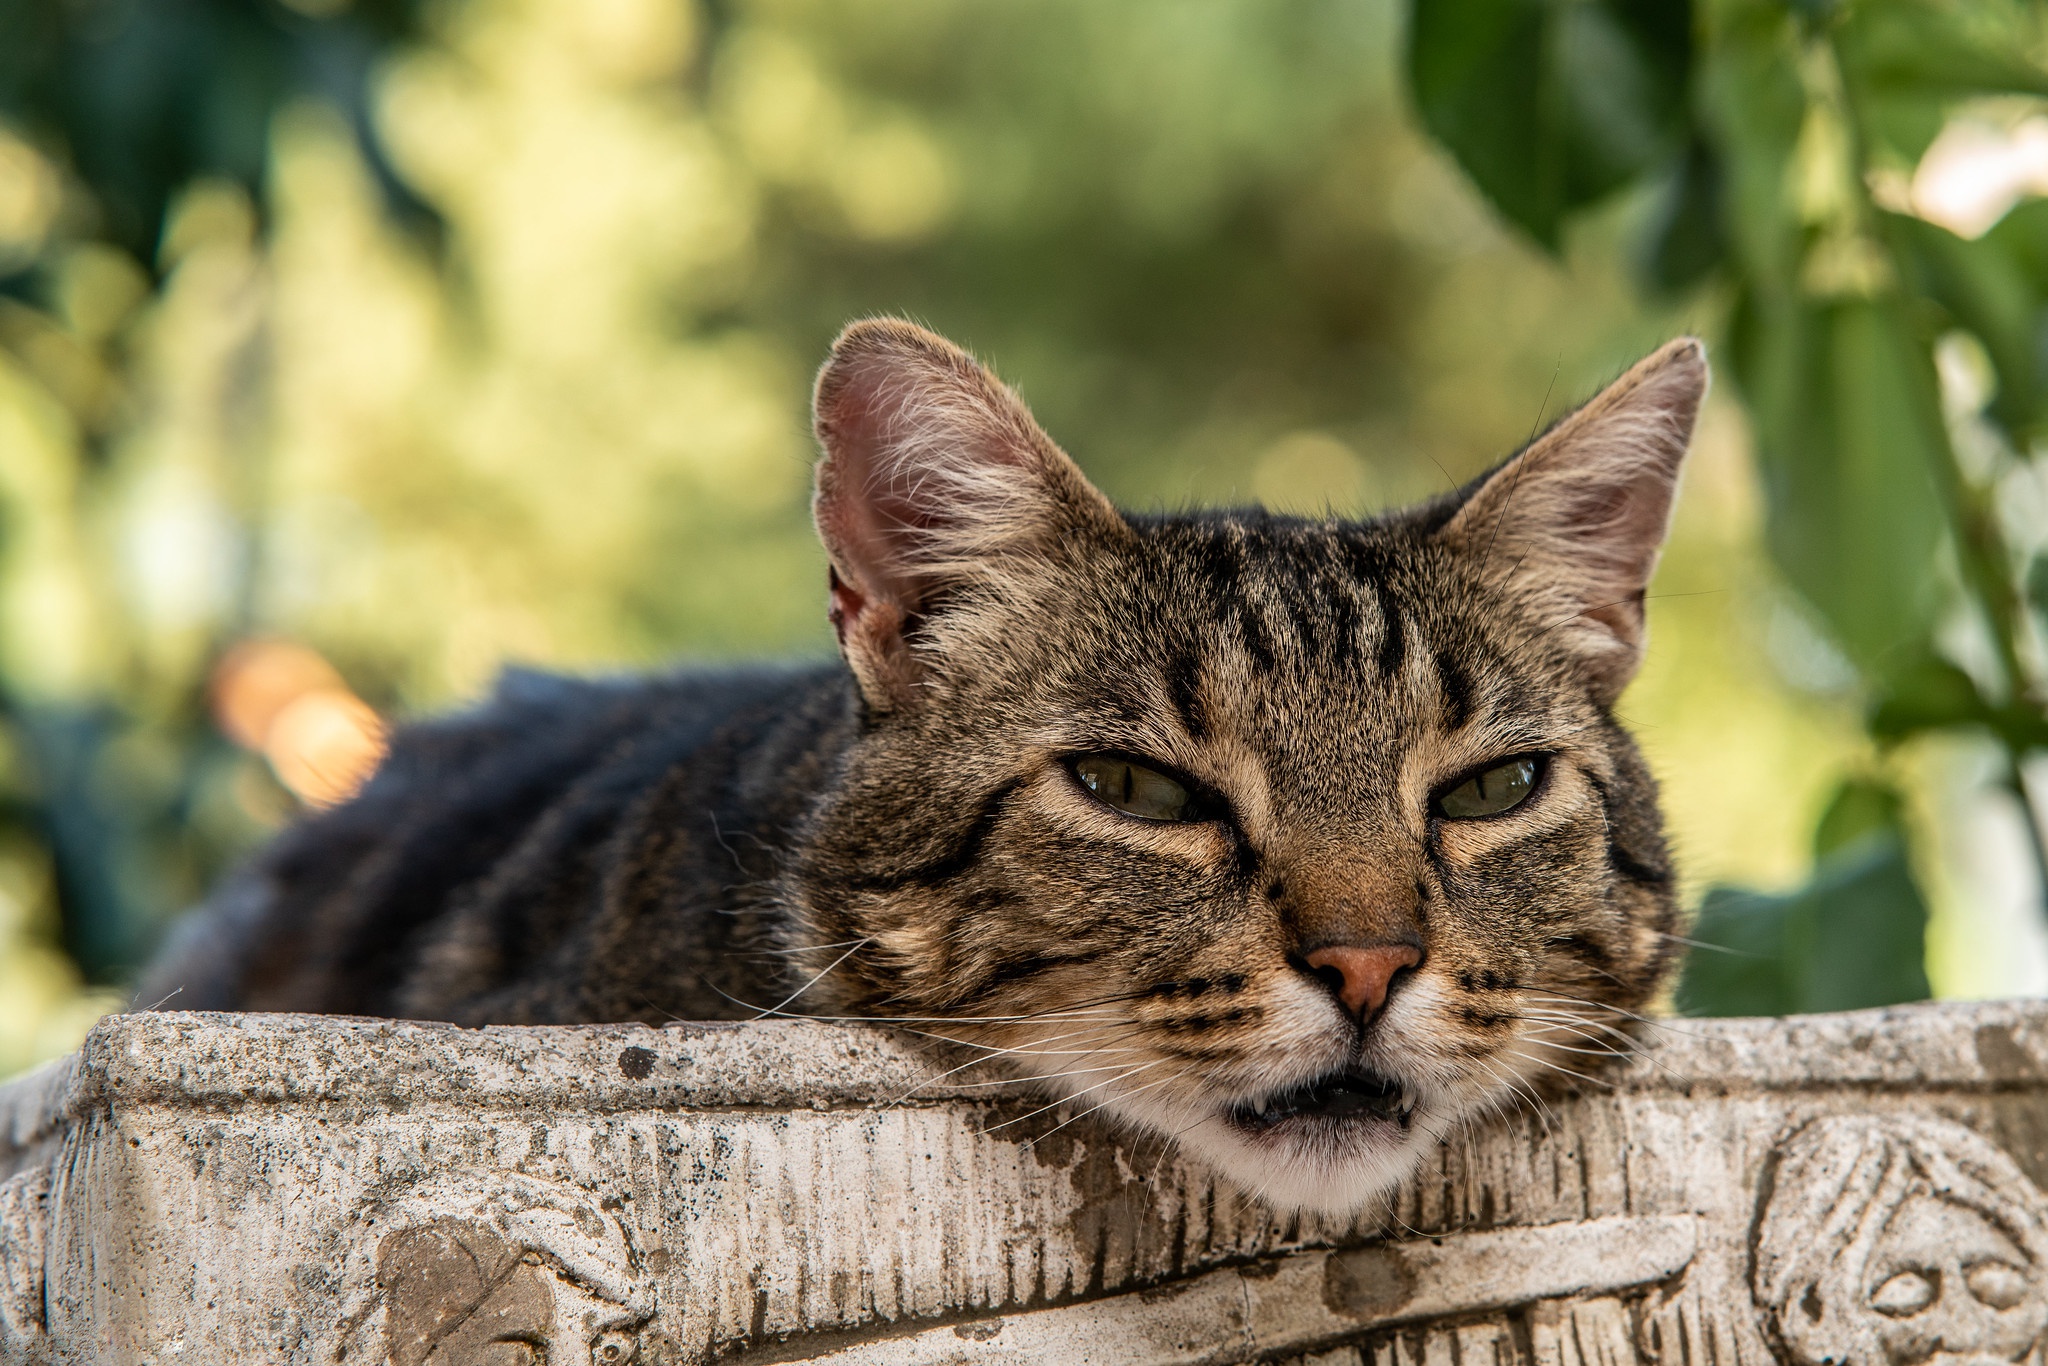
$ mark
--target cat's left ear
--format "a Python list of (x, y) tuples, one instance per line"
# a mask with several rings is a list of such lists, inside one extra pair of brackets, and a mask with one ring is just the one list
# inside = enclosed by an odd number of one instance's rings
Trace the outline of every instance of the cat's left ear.
[(1585, 405), (1482, 479), (1439, 533), (1444, 541), (1477, 562), (1481, 577), (1522, 599), (1550, 637), (1576, 657), (1599, 702), (1611, 704), (1641, 663), (1646, 637), (1644, 595), (1667, 531), (1679, 472), (1710, 377), (1702, 343), (1681, 337), (1644, 359)]
[(869, 705), (882, 713), (914, 702), (918, 680), (940, 661), (915, 645), (918, 625), (971, 585), (999, 596), (1022, 590), (1020, 569), (1053, 558), (1064, 546), (1130, 534), (1126, 522), (1036, 423), (1019, 397), (959, 348), (923, 328), (899, 320), (875, 319), (851, 324), (838, 339), (818, 379), (814, 398), (815, 430), (824, 454), (816, 473), (813, 517), (831, 561), (830, 612), (841, 648)]

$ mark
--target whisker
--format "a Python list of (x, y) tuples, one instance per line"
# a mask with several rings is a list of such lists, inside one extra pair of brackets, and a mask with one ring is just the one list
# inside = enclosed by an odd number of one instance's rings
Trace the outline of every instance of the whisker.
[(1659, 937), (1694, 948), (1718, 952), (1749, 959), (1761, 959), (1763, 955), (1735, 948), (1731, 946), (1713, 943), (1665, 931), (1653, 930), (1651, 932)]
[[(1598, 1050), (1610, 1058), (1645, 1059), (1679, 1084), (1691, 1084), (1692, 1078), (1670, 1065), (1642, 1039), (1604, 1023), (1569, 1014), (1536, 1010), (1522, 1017), (1536, 1021), (1541, 1029), (1563, 1029), (1591, 1043), (1604, 1045)], [(1621, 1047), (1604, 1040), (1586, 1030), (1597, 1030), (1621, 1042)], [(1565, 1047), (1542, 1040), (1544, 1047)]]
[[(991, 1061), (996, 1057), (1041, 1052), (1051, 1044), (1065, 1039), (1086, 1036), (1093, 1031), (1084, 1029), (1022, 1045), (1005, 1048), (979, 1044), (963, 1044), (986, 1050), (984, 1054), (923, 1081), (887, 1103), (884, 1108), (898, 1104), (904, 1099), (929, 1086), (933, 1086), (958, 1073)], [(1079, 1056), (1082, 1061), (1108, 1051), (1141, 1052), (1151, 1051), (1140, 1044), (1110, 1051), (1106, 1044), (1097, 1046)], [(943, 1038), (927, 1031), (905, 1030), (910, 1033), (932, 1038)], [(974, 1083), (973, 1085), (1007, 1084), (1012, 1078), (1000, 1082)]]
[(792, 957), (801, 954), (856, 946), (870, 942), (866, 939), (861, 939), (819, 944), (753, 949), (740, 956), (749, 957)]
[(956, 1046), (982, 1050), (983, 1056), (972, 1060), (967, 1066), (1007, 1053), (1012, 1050), (997, 1045), (977, 1042), (927, 1030), (903, 1028), (899, 1031), (916, 1037), (926, 1038)]
[[(970, 1082), (958, 1083), (956, 1089), (962, 1090), (1015, 1085), (1022, 1083), (1049, 1083), (1077, 1076), (1118, 1070), (1129, 1066), (1124, 1063), (1112, 1063), (1096, 1067), (1064, 1069), (1056, 1072)], [(1134, 1048), (1126, 1051), (1140, 1052), (1149, 1050)]]
[(1050, 1136), (1066, 1126), (1090, 1115), (1120, 1099), (1126, 1099), (1162, 1085), (1182, 1079), (1186, 1076), (1185, 1071), (1173, 1073), (1119, 1096), (1113, 1096), (1059, 1123), (1045, 1133), (1029, 1141), (1031, 1145)]
[(1554, 1062), (1514, 1049), (1506, 1049), (1505, 1052), (1541, 1068), (1610, 1090), (1616, 1089), (1615, 1083), (1568, 1068)]
[(1601, 1010), (1642, 1025), (1652, 1031), (1664, 1031), (1686, 1037), (1703, 1039), (1711, 1037), (1703, 1032), (1683, 1029), (1674, 1024), (1673, 1020), (1687, 1017), (1655, 1017), (1642, 1015), (1609, 1003), (1563, 994), (1532, 993), (1531, 999), (1552, 1001), (1556, 1003)]
[(826, 967), (811, 978), (775, 1006), (758, 1014), (756, 1020), (772, 1014), (779, 1014), (792, 1002), (809, 990), (842, 965), (863, 947), (872, 942), (870, 938), (865, 937), (857, 941), (853, 941), (853, 945)]
[(1526, 1080), (1499, 1066), (1490, 1058), (1481, 1057), (1475, 1060), (1507, 1088), (1491, 1098), (1496, 1102), (1511, 1096), (1519, 1103), (1528, 1104), (1536, 1118), (1543, 1123), (1547, 1131), (1559, 1134), (1562, 1130), (1562, 1124), (1551, 1108), (1529, 1085)]
[(1056, 1108), (1068, 1102), (1115, 1084), (1129, 1077), (1165, 1064), (1168, 1060), (1160, 1059), (1130, 1069), (1119, 1075), (1026, 1113), (985, 1129), (983, 1133), (990, 1133), (1013, 1124), (1019, 1123)]

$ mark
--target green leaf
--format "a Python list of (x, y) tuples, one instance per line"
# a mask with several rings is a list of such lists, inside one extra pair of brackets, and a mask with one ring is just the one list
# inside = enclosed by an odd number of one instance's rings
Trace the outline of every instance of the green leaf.
[(1878, 218), (1912, 288), (1939, 304), (1953, 322), (1976, 336), (1983, 343), (1999, 381), (1990, 412), (2020, 446), (2042, 422), (2041, 401), (2048, 388), (2048, 359), (2041, 350), (2044, 280), (2033, 273), (2030, 246), (2016, 239), (2047, 226), (2048, 221), (2030, 214), (2020, 218), (2012, 231), (1991, 233), (1975, 241), (1960, 238), (1946, 229), (1914, 217), (1882, 213)]
[(1995, 244), (2010, 262), (2029, 282), (2031, 296), (2048, 299), (2048, 200), (2030, 199), (2017, 205), (1992, 227), (1980, 241)]
[(2028, 601), (2037, 617), (2048, 623), (2048, 555), (2038, 554), (2030, 561), (2025, 575), (2024, 590)]
[(1740, 299), (1728, 348), (1733, 370), (1751, 408), (1767, 509), (1767, 545), (1789, 581), (1819, 610), (1855, 664), (1880, 675), (1889, 657), (1931, 630), (1935, 607), (1933, 561), (1944, 527), (1940, 475), (1949, 455), (1929, 346), (1896, 298), (1817, 301), (1749, 292)]
[(1831, 36), (1844, 74), (1866, 95), (1914, 94), (1952, 99), (1999, 94), (2048, 95), (2048, 72), (2028, 55), (2038, 39), (2038, 24), (2027, 7), (1996, 0), (1959, 4), (1935, 0), (1885, 0), (1853, 6)]
[(2048, 94), (2048, 73), (2027, 55), (2035, 42), (2034, 22), (2024, 7), (1998, 0), (1961, 5), (1919, 0), (1887, 0), (1850, 7), (1831, 35), (1837, 60), (1867, 142), (1902, 166), (1914, 165), (1945, 123), (1950, 106), (1959, 99), (2004, 94)]
[(1991, 712), (1972, 679), (1958, 667), (1923, 648), (1907, 653), (1888, 673), (1868, 720), (1870, 733), (1880, 740), (1895, 741), (1919, 732), (1988, 722)]
[(1409, 35), (1409, 75), (1421, 118), (1502, 212), (1554, 251), (1564, 217), (1668, 160), (1681, 143), (1685, 122), (1684, 97), (1692, 61), (1690, 6), (1678, 0), (1425, 0), (1415, 5)]
[(1657, 216), (1648, 233), (1640, 271), (1653, 287), (1669, 292), (1681, 292), (1703, 281), (1725, 258), (1728, 248), (1723, 223), (1724, 173), (1712, 148), (1696, 136), (1689, 144), (1666, 191)]
[(1816, 826), (1813, 844), (1816, 858), (1822, 859), (1872, 834), (1901, 829), (1903, 805), (1897, 793), (1885, 784), (1868, 779), (1852, 777), (1843, 781)]
[(1987, 698), (1978, 684), (1956, 665), (1934, 654), (1925, 641), (1896, 655), (1884, 678), (1866, 725), (1873, 738), (1893, 743), (1920, 732), (1968, 726), (1989, 729), (2008, 749), (2016, 753), (2048, 747), (2048, 720), (2024, 698), (2000, 702)]
[(1704, 898), (1691, 934), (1695, 942), (1687, 956), (1674, 1002), (1680, 1012), (1690, 1016), (1769, 1016), (1796, 1012), (1782, 957), (1788, 900), (1726, 888), (1713, 888)]
[(1780, 4), (1738, 2), (1716, 6), (1714, 36), (1705, 46), (1699, 78), (1701, 125), (1722, 169), (1725, 231), (1743, 272), (1756, 282), (1788, 291), (1796, 286), (1802, 243), (1802, 223), (1793, 196), (1793, 160), (1808, 106), (1800, 72), (1801, 50), (1799, 26)]
[(1701, 945), (1688, 956), (1677, 994), (1679, 1008), (1691, 1015), (1774, 1015), (1860, 1008), (1924, 999), (1931, 993), (1923, 965), (1927, 911), (1909, 872), (1896, 795), (1877, 785), (1859, 781), (1844, 784), (1822, 821), (1815, 843), (1824, 851), (1807, 886), (1782, 897), (1717, 887), (1704, 901), (1691, 935)]

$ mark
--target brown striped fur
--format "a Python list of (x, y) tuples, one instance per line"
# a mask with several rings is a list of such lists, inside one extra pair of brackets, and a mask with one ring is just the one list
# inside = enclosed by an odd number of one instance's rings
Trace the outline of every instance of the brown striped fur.
[[(1457, 1123), (1616, 1047), (1670, 966), (1677, 909), (1652, 778), (1610, 710), (1643, 650), (1643, 598), (1707, 374), (1697, 342), (1673, 342), (1486, 477), (1421, 507), (1365, 521), (1282, 517), (1254, 509), (1140, 518), (1114, 510), (999, 382), (945, 341), (903, 322), (850, 327), (820, 377), (817, 521), (833, 561), (831, 604), (846, 667), (601, 685), (518, 679), (481, 713), (412, 729), (362, 798), (293, 830), (226, 889), (153, 975), (144, 996), (184, 985), (187, 1004), (408, 1014), (483, 1024), (793, 1012), (895, 1019), (982, 1050), (1075, 1105), (1166, 1134), (1277, 1204), (1347, 1210), (1385, 1191)], [(1134, 756), (1182, 778), (1204, 803), (1200, 820), (1147, 821), (1113, 810), (1084, 790), (1070, 763), (1094, 752)], [(1252, 1126), (1249, 1108), (1340, 1074), (1379, 1078), (1413, 1110), (1399, 1117)], [(1361, 1025), (1308, 960), (1321, 949), (1399, 943), (1422, 956), (1388, 982), (1385, 1007)], [(1520, 807), (1481, 819), (1445, 819), (1435, 798), (1473, 771), (1521, 754), (1547, 756), (1541, 779)]]

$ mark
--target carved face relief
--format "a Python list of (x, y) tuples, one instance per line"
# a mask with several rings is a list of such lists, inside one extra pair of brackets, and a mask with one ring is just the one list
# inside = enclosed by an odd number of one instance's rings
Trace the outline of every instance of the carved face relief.
[(1806, 1366), (1998, 1366), (2039, 1363), (2048, 1319), (2048, 1202), (2007, 1156), (1961, 1125), (1914, 1117), (1845, 1116), (1815, 1121), (1780, 1145), (1757, 1234), (1752, 1286), (1767, 1329), (1790, 1359)]
[(1867, 1305), (1877, 1315), (1876, 1334), (1889, 1362), (1927, 1362), (1934, 1366), (1988, 1366), (2019, 1361), (2035, 1348), (2048, 1321), (2048, 1297), (2026, 1253), (2010, 1238), (1973, 1209), (1932, 1195), (1915, 1195), (1898, 1208), (1875, 1245), (1866, 1270)]
[(628, 1366), (638, 1353), (629, 1313), (558, 1274), (536, 1256), (511, 1246), (489, 1226), (465, 1220), (437, 1219), (388, 1234), (378, 1252), (378, 1283), (385, 1300), (385, 1352), (391, 1366)]
[(347, 1360), (380, 1360), (394, 1366), (629, 1366), (643, 1355), (638, 1331), (652, 1315), (652, 1302), (628, 1231), (585, 1190), (510, 1173), (474, 1173), (433, 1178), (387, 1196), (379, 1224), (393, 1228), (374, 1243), (374, 1298), (356, 1311)]

